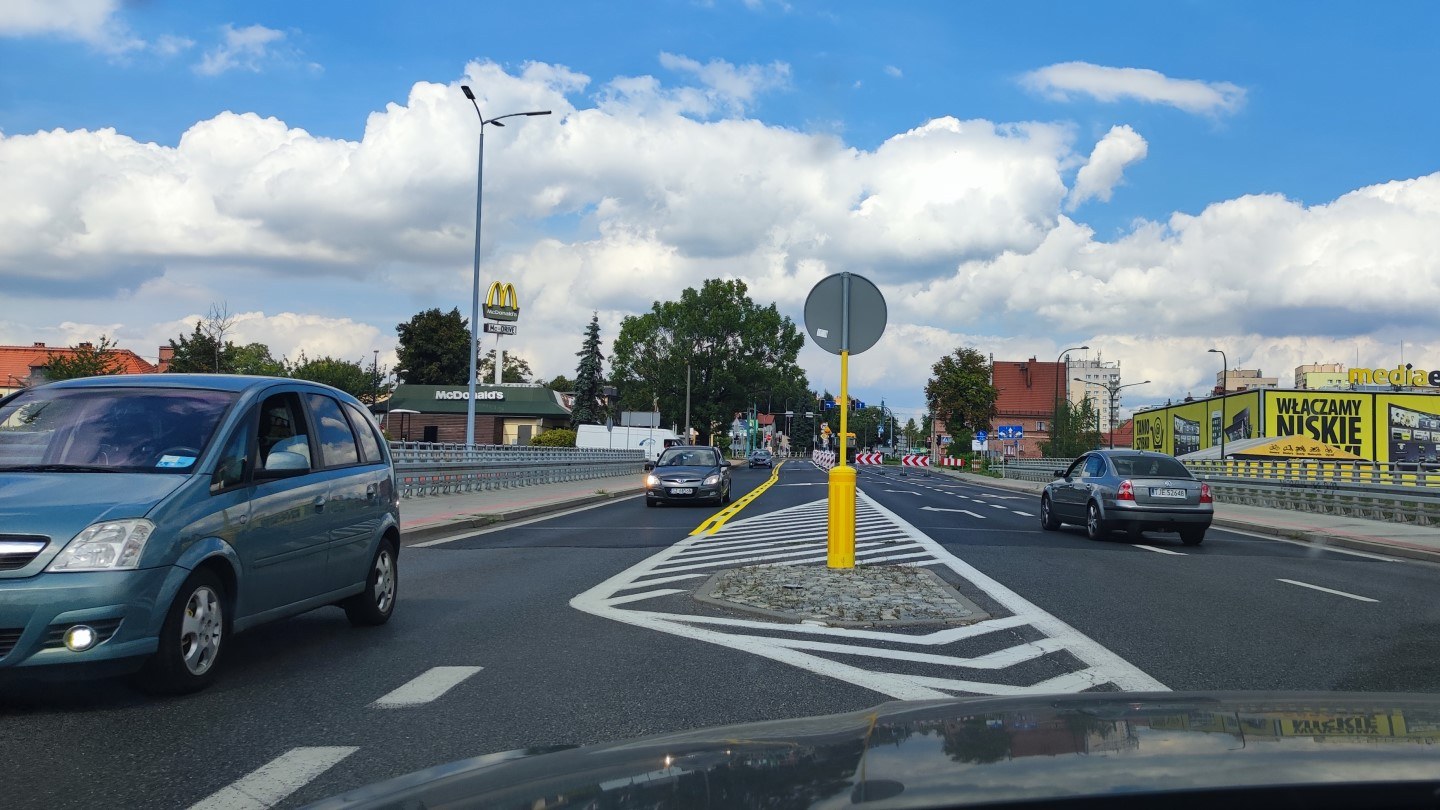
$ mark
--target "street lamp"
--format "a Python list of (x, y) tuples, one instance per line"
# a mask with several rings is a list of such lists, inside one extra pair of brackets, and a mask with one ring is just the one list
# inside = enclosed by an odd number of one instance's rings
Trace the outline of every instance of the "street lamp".
[[(1064, 373), (1068, 373), (1068, 358), (1064, 370), (1059, 370), (1055, 377), (1054, 403), (1049, 434), (1052, 442), (1056, 434), (1056, 427), (1055, 422), (1058, 417), (1060, 408), (1060, 401), (1059, 382)], [(1056, 363), (1058, 366), (1070, 351), (1084, 350), (1088, 351), (1090, 347), (1085, 345), (1064, 349), (1057, 357)], [(1066, 401), (1070, 400), (1067, 394)]]
[(1225, 459), (1226, 421), (1226, 395), (1228, 391), (1228, 358), (1224, 351), (1213, 348), (1208, 350), (1208, 353), (1218, 353), (1222, 355), (1222, 372), (1221, 393), (1220, 458), (1222, 466)]
[[(474, 433), (478, 343), (478, 333), (480, 317), (480, 275), (481, 237), (484, 139), (486, 125), (503, 126), (502, 119), (520, 116), (540, 116), (552, 114), (550, 110), (522, 112), (498, 116), (487, 120), (480, 111), (474, 94), (468, 86), (462, 84), (461, 88), (466, 98), (471, 101), (480, 120), (479, 147), (477, 166), (477, 198), (472, 290), (472, 307), (470, 323), (469, 370), (467, 408), (466, 446), (474, 446)], [(498, 348), (496, 354), (497, 369), (501, 363)]]
[(1111, 425), (1109, 432), (1109, 438), (1108, 445), (1110, 449), (1114, 448), (1113, 438), (1114, 440), (1115, 423), (1118, 417), (1116, 411), (1115, 398), (1119, 391), (1125, 388), (1149, 384), (1149, 380), (1123, 385), (1119, 385), (1114, 382), (1104, 383), (1078, 378), (1073, 379), (1088, 385), (1095, 385), (1106, 390), (1109, 398), (1109, 410)]

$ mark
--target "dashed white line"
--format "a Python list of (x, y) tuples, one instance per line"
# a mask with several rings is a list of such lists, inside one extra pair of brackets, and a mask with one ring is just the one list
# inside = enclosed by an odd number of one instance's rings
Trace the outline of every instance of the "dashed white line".
[(405, 684), (378, 699), (372, 705), (379, 708), (401, 708), (421, 705), (434, 701), (448, 691), (483, 669), (478, 666), (437, 666), (426, 671)]
[(1364, 602), (1374, 603), (1378, 603), (1379, 600), (1311, 584), (1283, 578), (1278, 578), (1277, 581), (1323, 592)]
[(1149, 545), (1145, 544), (1135, 544), (1135, 547), (1163, 554), (1183, 556), (1189, 556), (1185, 552), (1181, 552)]
[(1012, 510), (1015, 514), (1027, 517), (1035, 517), (1035, 515), (1031, 513), (1026, 512), (1019, 510)]
[(358, 750), (355, 746), (329, 746), (325, 747), (298, 747), (290, 750), (251, 773), (192, 806), (189, 810), (265, 810), (279, 803), (321, 774)]

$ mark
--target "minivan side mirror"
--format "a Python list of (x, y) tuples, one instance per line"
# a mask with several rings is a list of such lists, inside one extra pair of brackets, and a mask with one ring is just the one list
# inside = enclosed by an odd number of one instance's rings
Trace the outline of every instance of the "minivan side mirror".
[(1065, 478), (1065, 470), (1056, 470), (1052, 473), (1054, 478)]
[(256, 471), (256, 477), (270, 479), (286, 477), (308, 472), (310, 467), (307, 459), (302, 454), (284, 451), (272, 451), (267, 458), (264, 468)]

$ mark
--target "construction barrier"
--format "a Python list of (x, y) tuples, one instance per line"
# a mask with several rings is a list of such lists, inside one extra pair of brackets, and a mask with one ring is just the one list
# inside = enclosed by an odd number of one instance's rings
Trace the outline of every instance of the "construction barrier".
[(832, 451), (817, 451), (812, 452), (812, 459), (817, 466), (827, 470), (833, 467), (836, 462), (836, 453)]
[(943, 457), (940, 460), (940, 465), (950, 467), (961, 467), (965, 466), (965, 459), (961, 458)]
[(855, 464), (859, 465), (866, 464), (883, 464), (883, 454), (879, 453), (857, 453), (854, 458)]
[(902, 457), (902, 464), (905, 466), (915, 467), (930, 466), (930, 459), (928, 455), (906, 455)]

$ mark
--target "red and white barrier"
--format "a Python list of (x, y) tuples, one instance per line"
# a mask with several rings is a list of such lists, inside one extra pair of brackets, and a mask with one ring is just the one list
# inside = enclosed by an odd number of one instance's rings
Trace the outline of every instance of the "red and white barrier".
[(902, 460), (903, 466), (915, 467), (930, 466), (930, 460), (928, 455), (903, 455)]
[(954, 467), (961, 467), (965, 466), (965, 459), (961, 458), (943, 457), (940, 460), (941, 466)]
[(855, 463), (858, 465), (883, 464), (883, 454), (879, 453), (857, 453), (855, 456)]
[(817, 451), (812, 452), (812, 459), (817, 466), (827, 470), (833, 467), (836, 461), (836, 453), (832, 451)]

